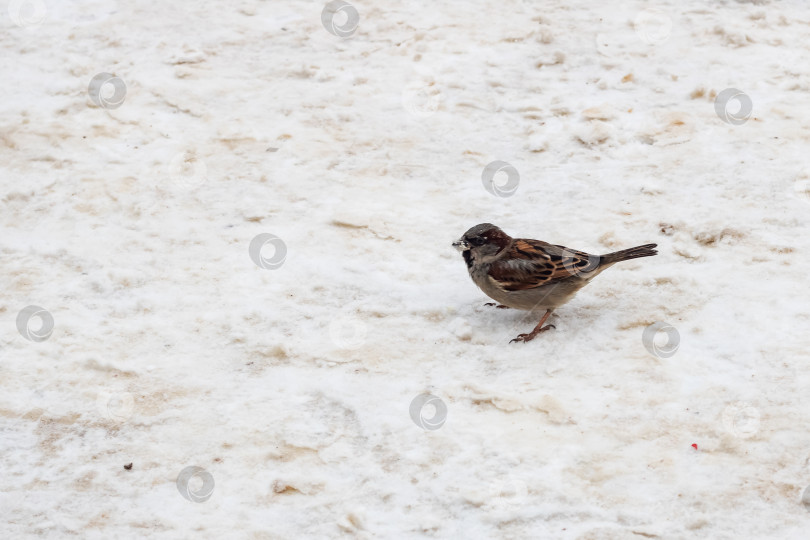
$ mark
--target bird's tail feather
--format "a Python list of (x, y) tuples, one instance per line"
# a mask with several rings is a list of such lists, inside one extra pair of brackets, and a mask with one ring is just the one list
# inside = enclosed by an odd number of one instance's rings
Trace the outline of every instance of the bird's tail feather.
[(657, 255), (658, 251), (653, 248), (657, 248), (657, 244), (647, 244), (607, 254), (601, 256), (601, 264), (605, 265), (632, 259)]

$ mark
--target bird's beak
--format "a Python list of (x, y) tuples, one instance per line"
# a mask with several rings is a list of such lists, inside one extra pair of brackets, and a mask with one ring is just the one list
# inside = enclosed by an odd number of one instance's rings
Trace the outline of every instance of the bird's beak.
[(456, 248), (458, 251), (462, 252), (470, 249), (470, 247), (468, 243), (464, 240), (459, 240), (457, 241), (452, 243), (452, 246)]

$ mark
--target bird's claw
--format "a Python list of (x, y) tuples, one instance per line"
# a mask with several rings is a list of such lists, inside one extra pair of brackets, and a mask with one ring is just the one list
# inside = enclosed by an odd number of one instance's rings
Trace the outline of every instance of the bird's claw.
[(538, 330), (534, 331), (530, 333), (519, 334), (517, 337), (510, 340), (510, 343), (515, 342), (527, 342), (532, 340), (540, 333), (548, 330), (552, 328), (556, 328), (554, 325), (550, 324), (545, 326)]

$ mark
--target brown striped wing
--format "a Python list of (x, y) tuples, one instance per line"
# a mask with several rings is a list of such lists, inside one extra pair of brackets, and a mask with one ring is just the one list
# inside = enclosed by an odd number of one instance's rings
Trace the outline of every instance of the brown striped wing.
[(513, 243), (506, 255), (491, 265), (489, 274), (503, 290), (512, 291), (531, 289), (575, 277), (594, 270), (599, 264), (600, 257), (583, 252), (569, 249), (563, 246), (550, 244), (538, 240), (524, 239), (517, 239)]

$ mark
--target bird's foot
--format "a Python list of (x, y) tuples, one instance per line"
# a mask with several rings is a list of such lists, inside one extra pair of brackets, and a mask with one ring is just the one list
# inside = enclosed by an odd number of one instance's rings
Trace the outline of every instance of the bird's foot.
[(493, 306), (499, 309), (510, 309), (510, 307), (505, 305), (492, 303), (487, 303), (483, 305), (486, 306)]
[(509, 341), (510, 343), (515, 342), (527, 342), (533, 340), (538, 334), (546, 331), (552, 328), (556, 328), (555, 326), (550, 324), (545, 326), (541, 328), (537, 328), (529, 333), (520, 334), (515, 338)]

